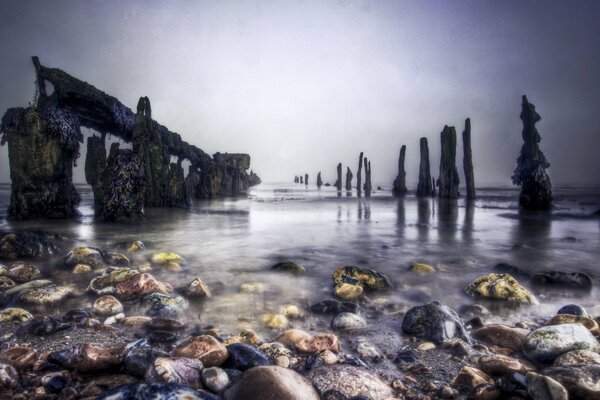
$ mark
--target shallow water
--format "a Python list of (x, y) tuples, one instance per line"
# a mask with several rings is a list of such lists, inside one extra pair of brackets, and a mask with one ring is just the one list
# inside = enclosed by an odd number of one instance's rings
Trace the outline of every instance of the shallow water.
[[(386, 274), (396, 287), (388, 293), (370, 298), (377, 303), (392, 303), (404, 308), (439, 299), (454, 307), (475, 302), (462, 291), (475, 278), (491, 271), (497, 263), (506, 262), (531, 272), (549, 269), (585, 272), (592, 275), (597, 288), (600, 265), (600, 218), (589, 216), (600, 208), (600, 189), (555, 189), (555, 208), (551, 214), (519, 214), (516, 202), (518, 191), (512, 188), (480, 189), (475, 204), (467, 206), (464, 199), (453, 202), (441, 202), (436, 199), (417, 199), (412, 194), (401, 200), (393, 198), (390, 191), (378, 191), (369, 199), (356, 197), (354, 192), (337, 194), (333, 188), (308, 189), (303, 185), (262, 185), (251, 190), (248, 197), (196, 202), (191, 209), (150, 209), (145, 221), (118, 224), (94, 223), (92, 219), (92, 196), (89, 187), (79, 187), (83, 200), (80, 210), (83, 216), (77, 221), (0, 222), (0, 229), (37, 228), (62, 234), (71, 239), (70, 245), (87, 245), (110, 249), (113, 243), (129, 240), (142, 240), (148, 248), (137, 262), (157, 251), (173, 251), (185, 257), (187, 262), (182, 272), (152, 272), (175, 287), (181, 286), (199, 275), (215, 294), (210, 299), (193, 305), (192, 312), (205, 324), (215, 325), (233, 333), (243, 322), (261, 331), (260, 316), (266, 312), (276, 312), (283, 304), (307, 305), (331, 296), (333, 269), (343, 265), (357, 265), (375, 269)], [(515, 322), (522, 319), (553, 315), (560, 306), (569, 302), (579, 302), (594, 314), (599, 315), (598, 288), (589, 293), (533, 288), (540, 301), (540, 306), (515, 309), (493, 304), (495, 320)], [(60, 258), (40, 263), (45, 275), (62, 282), (75, 282), (83, 288), (92, 276), (76, 276), (57, 267)], [(288, 258), (308, 269), (304, 276), (293, 276), (268, 271), (274, 263)], [(72, 308), (89, 306), (94, 297), (83, 297), (64, 304), (49, 311), (57, 314)], [(406, 270), (413, 262), (423, 262), (436, 266), (437, 272), (426, 275), (416, 275)], [(240, 293), (240, 284), (257, 281), (264, 284), (262, 292)], [(0, 186), (0, 209), (5, 213), (10, 194), (8, 186)], [(313, 323), (306, 320), (295, 324), (300, 327)]]

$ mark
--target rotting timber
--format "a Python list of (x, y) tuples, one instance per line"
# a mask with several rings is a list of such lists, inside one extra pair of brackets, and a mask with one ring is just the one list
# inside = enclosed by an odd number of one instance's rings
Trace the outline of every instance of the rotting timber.
[[(200, 149), (182, 140), (181, 136), (152, 119), (150, 100), (141, 96), (135, 113), (115, 98), (59, 69), (43, 67), (37, 57), (32, 57), (36, 75), (37, 96), (34, 104), (26, 108), (10, 108), (4, 115), (0, 126), (1, 144), (8, 144), (11, 184), (11, 200), (7, 215), (13, 219), (56, 218), (71, 218), (78, 215), (77, 208), (80, 198), (73, 184), (72, 169), (80, 154), (80, 145), (83, 141), (81, 126), (92, 129), (99, 134), (88, 138), (85, 171), (86, 181), (92, 186), (96, 219), (115, 220), (143, 215), (144, 207), (178, 207), (190, 205), (190, 197), (199, 199), (239, 195), (251, 186), (260, 183), (260, 178), (249, 169), (251, 157), (247, 154), (216, 153), (212, 157)], [(113, 135), (132, 145), (132, 150), (120, 149), (118, 143), (112, 144), (108, 156), (106, 149), (106, 134)], [(187, 159), (190, 164), (188, 176), (185, 180), (182, 164)]]

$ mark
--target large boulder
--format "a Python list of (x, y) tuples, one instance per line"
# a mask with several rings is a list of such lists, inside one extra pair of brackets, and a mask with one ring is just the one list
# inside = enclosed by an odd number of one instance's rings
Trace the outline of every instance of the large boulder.
[(435, 301), (429, 304), (414, 307), (408, 310), (404, 317), (402, 329), (405, 333), (416, 336), (422, 339), (432, 341), (435, 343), (440, 344), (456, 337), (464, 340), (470, 342), (469, 336), (456, 312), (446, 305), (438, 301)]
[(535, 304), (539, 304), (538, 300), (512, 276), (508, 274), (497, 274), (493, 273), (478, 278), (469, 285), (465, 291), (468, 295), (520, 303)]
[(550, 377), (558, 382), (568, 390), (570, 400), (600, 400), (600, 365), (576, 365), (568, 367), (551, 367), (543, 370), (542, 373)]
[(530, 333), (525, 339), (523, 346), (523, 353), (530, 359), (534, 361), (544, 361), (551, 362), (563, 353), (574, 350), (590, 350), (596, 352), (600, 351), (600, 345), (594, 336), (583, 325), (577, 324), (562, 324), (542, 327)]

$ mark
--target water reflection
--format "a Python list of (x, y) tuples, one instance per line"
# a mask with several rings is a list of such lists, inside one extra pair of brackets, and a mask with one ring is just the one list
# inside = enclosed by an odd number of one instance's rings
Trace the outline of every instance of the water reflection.
[(418, 239), (423, 242), (428, 240), (429, 236), (429, 225), (431, 217), (431, 204), (433, 200), (426, 198), (419, 198), (417, 208), (417, 223)]
[(465, 205), (465, 210), (464, 221), (462, 229), (462, 239), (464, 243), (471, 244), (473, 240), (472, 236), (473, 232), (473, 226), (475, 210), (475, 204), (471, 201), (467, 201)]
[(441, 244), (453, 246), (456, 240), (456, 235), (458, 223), (458, 204), (456, 199), (440, 199), (438, 206), (438, 233)]
[(363, 219), (368, 220), (370, 219), (370, 213), (371, 215), (369, 200), (365, 198), (364, 200), (359, 198), (358, 203), (358, 219), (361, 220)]

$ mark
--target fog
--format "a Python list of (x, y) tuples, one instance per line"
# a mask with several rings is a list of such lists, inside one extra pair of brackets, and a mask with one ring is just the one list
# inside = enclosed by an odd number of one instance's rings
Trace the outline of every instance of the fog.
[[(414, 187), (418, 175), (419, 137), (429, 137), (433, 176), (438, 176), (439, 136), (444, 125), (455, 125), (460, 136), (466, 116), (471, 118), (476, 185), (508, 185), (521, 144), (520, 97), (525, 93), (543, 118), (537, 125), (542, 137), (541, 147), (551, 164), (549, 172), (555, 185), (600, 185), (600, 143), (600, 2), (594, 1), (332, 1), (38, 1), (1, 1), (0, 6), (0, 113), (11, 107), (27, 105), (34, 97), (34, 70), (29, 57), (37, 54), (44, 65), (62, 69), (112, 95), (134, 110), (139, 96), (150, 96), (154, 118), (207, 152), (249, 152), (253, 169), (267, 182), (292, 181), (295, 174), (309, 173), (314, 184), (317, 171), (322, 171), (324, 181), (334, 183), (337, 162), (349, 165), (355, 175), (360, 150), (372, 160), (374, 184), (390, 188), (395, 175), (399, 148), (407, 144), (406, 169), (409, 188)], [(6, 145), (0, 151), (0, 183), (9, 181)], [(462, 179), (462, 152), (459, 148), (457, 162)], [(81, 164), (76, 171), (76, 181), (83, 181)]]

